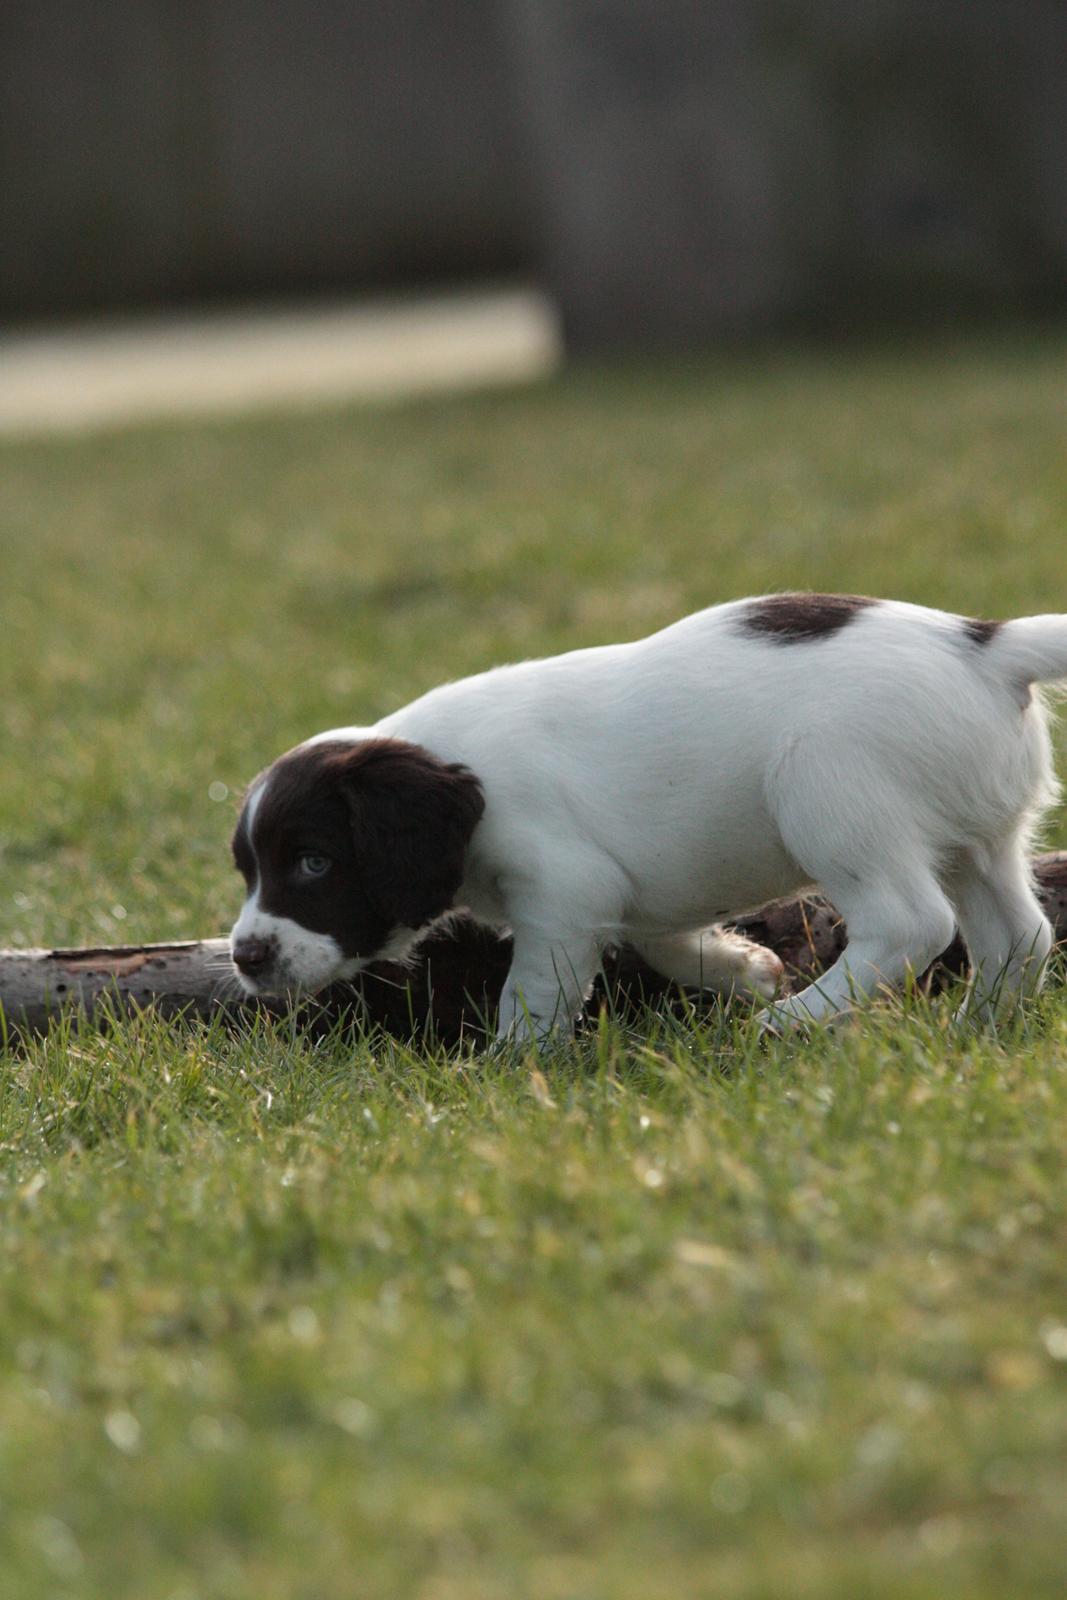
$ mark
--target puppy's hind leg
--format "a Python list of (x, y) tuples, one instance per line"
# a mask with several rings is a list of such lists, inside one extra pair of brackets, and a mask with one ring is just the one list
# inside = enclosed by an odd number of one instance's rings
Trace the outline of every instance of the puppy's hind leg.
[(766, 1000), (772, 999), (778, 991), (784, 969), (781, 961), (773, 951), (733, 931), (714, 926), (692, 932), (658, 935), (644, 935), (631, 942), (635, 950), (655, 970), (685, 987), (709, 990), (723, 995), (740, 994)]
[(994, 855), (980, 861), (971, 856), (948, 885), (973, 971), (963, 1014), (989, 1021), (998, 1010), (1007, 1010), (1019, 996), (1035, 993), (1040, 988), (1054, 940), (1051, 926), (1034, 892), (1029, 865), (1021, 842), (1013, 839)]
[(898, 867), (893, 877), (883, 872), (837, 880), (831, 870), (818, 879), (846, 921), (849, 941), (840, 958), (817, 981), (763, 1013), (763, 1021), (771, 1029), (798, 1023), (828, 1019), (848, 1011), (853, 1002), (872, 997), (883, 988), (899, 985), (909, 971), (920, 975), (951, 942), (957, 923), (951, 905), (932, 874), (913, 868), (905, 878)]
[(899, 985), (909, 971), (920, 975), (951, 942), (957, 925), (954, 910), (941, 886), (935, 856), (927, 837), (929, 825), (910, 788), (895, 783), (876, 747), (866, 748), (861, 730), (829, 730), (819, 744), (791, 746), (777, 768), (769, 795), (782, 842), (806, 878), (819, 885), (845, 920), (848, 944), (837, 961), (813, 983), (766, 1011), (762, 1019), (769, 1029), (833, 1018), (885, 988)]

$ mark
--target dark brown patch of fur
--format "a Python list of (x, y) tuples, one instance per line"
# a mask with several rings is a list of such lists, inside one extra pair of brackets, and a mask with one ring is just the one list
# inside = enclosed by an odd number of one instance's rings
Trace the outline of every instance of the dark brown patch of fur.
[(742, 615), (741, 626), (749, 633), (765, 636), (778, 643), (788, 644), (814, 641), (832, 636), (844, 628), (861, 612), (878, 602), (866, 596), (826, 594), (785, 593), (768, 596), (750, 603)]
[[(293, 751), (279, 759), (262, 780), (266, 785), (249, 831), (247, 806), (232, 840), (235, 862), (251, 886), (258, 879), (262, 910), (334, 938), (347, 957), (374, 955), (397, 926), (420, 928), (451, 908), (462, 879), (467, 845), (485, 806), (480, 781), (462, 765), (444, 763), (422, 748), (399, 740), (373, 739), (351, 744), (333, 740)], [(296, 869), (304, 854), (324, 855), (332, 865), (322, 878), (306, 879)]]
[(971, 642), (979, 646), (988, 645), (1002, 626), (1001, 621), (965, 618), (961, 619), (963, 624), (963, 631)]
[(486, 805), (480, 781), (464, 765), (444, 763), (419, 746), (392, 740), (373, 740), (351, 749), (338, 758), (338, 771), (347, 797), (364, 880), (373, 899), (400, 925), (417, 929), (451, 908), (463, 877), (466, 848)]

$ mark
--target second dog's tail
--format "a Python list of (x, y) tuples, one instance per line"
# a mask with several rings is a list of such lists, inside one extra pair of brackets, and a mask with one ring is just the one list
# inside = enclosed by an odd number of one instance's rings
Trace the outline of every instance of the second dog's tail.
[(1019, 685), (1067, 679), (1067, 614), (1044, 614), (991, 625), (988, 646), (991, 662)]

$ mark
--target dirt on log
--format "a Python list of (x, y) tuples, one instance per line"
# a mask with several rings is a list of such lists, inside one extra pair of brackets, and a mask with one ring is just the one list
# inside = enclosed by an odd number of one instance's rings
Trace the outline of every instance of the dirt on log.
[[(74, 1010), (99, 1023), (120, 1014), (149, 1008), (169, 1017), (247, 1016), (259, 1010), (281, 1015), (287, 1008), (283, 1001), (255, 1001), (235, 995), (225, 938), (175, 943), (46, 950), (0, 951), (0, 1010), (9, 1035), (41, 1033), (63, 1013)], [(399, 1038), (431, 1036), (446, 1046), (483, 1035), (486, 1019), (491, 1017), (510, 962), (510, 941), (459, 917), (428, 934), (410, 968), (384, 963), (368, 969), (355, 982), (328, 989), (300, 1007), (300, 1023), (317, 1036), (347, 1021), (359, 1027), (376, 1026)], [(772, 948), (783, 959), (792, 988), (807, 981), (832, 962), (846, 945), (847, 929), (830, 904), (822, 897), (808, 895), (773, 901), (732, 923), (751, 938)], [(624, 1016), (645, 1003), (677, 1003), (678, 989), (625, 948), (609, 956), (590, 1003), (591, 1011), (608, 1004)], [(1060, 940), (1067, 939), (1067, 851), (1038, 856), (1033, 863), (1039, 895)], [(956, 940), (925, 977), (932, 987), (965, 971), (965, 952)]]

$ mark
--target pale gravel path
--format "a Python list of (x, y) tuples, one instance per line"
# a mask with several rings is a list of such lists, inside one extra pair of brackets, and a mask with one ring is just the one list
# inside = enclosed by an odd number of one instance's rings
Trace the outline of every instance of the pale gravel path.
[(534, 288), (489, 288), (351, 303), (100, 320), (34, 332), (0, 333), (0, 436), (71, 432), (167, 417), (220, 414), (351, 399), (388, 399), (531, 380), (552, 371), (562, 358), (558, 322), (550, 302)]

